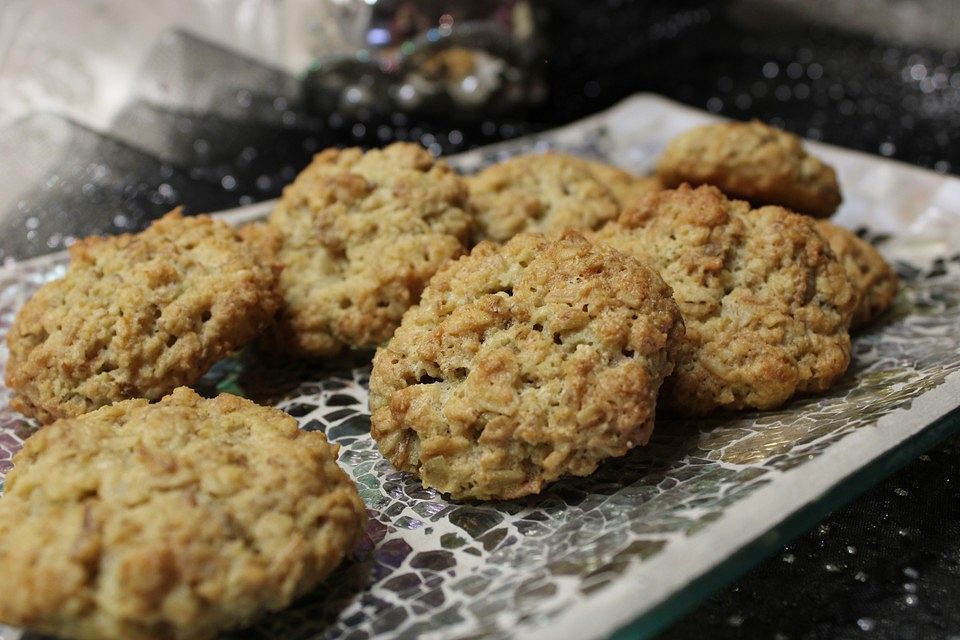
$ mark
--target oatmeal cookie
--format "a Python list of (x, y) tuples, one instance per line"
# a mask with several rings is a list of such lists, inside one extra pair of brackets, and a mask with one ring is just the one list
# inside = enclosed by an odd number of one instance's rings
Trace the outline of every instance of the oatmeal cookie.
[(818, 231), (828, 243), (844, 267), (858, 295), (858, 303), (852, 318), (851, 327), (855, 328), (868, 324), (886, 311), (893, 303), (896, 298), (899, 286), (899, 280), (895, 272), (882, 256), (873, 246), (850, 231), (824, 220), (818, 220), (816, 226)]
[(65, 277), (42, 286), (20, 311), (8, 335), (10, 355), (5, 382), (15, 392), (12, 407), (45, 423), (61, 417), (74, 417), (121, 399), (140, 397), (156, 400), (177, 386), (193, 384), (211, 365), (254, 338), (272, 318), (278, 308), (277, 270), (267, 263), (258, 262), (236, 232), (226, 224), (206, 216), (184, 217), (173, 211), (139, 234), (84, 239), (71, 246), (71, 263)]
[(672, 288), (687, 327), (674, 375), (664, 386), (665, 402), (682, 413), (704, 414), (718, 408), (739, 409), (747, 408), (768, 409), (780, 406), (796, 393), (825, 391), (844, 373), (850, 361), (850, 340), (847, 329), (857, 298), (844, 270), (815, 228), (811, 219), (776, 206), (750, 210), (746, 202), (729, 200), (714, 186), (682, 187), (649, 195), (595, 235), (595, 239), (652, 264)]
[(554, 239), (535, 234), (520, 234), (501, 247), (487, 241), (434, 276), (419, 305), (411, 309), (388, 346), (377, 351), (370, 382), (371, 432), (382, 452), (399, 469), (418, 474), (423, 483), (458, 498), (513, 498), (537, 492), (563, 475), (587, 476), (606, 458), (624, 455), (630, 448), (646, 443), (652, 431), (657, 395), (662, 381), (673, 369), (674, 349), (683, 332), (679, 312), (666, 285), (655, 272), (635, 260), (605, 247), (594, 247), (576, 232), (568, 231)]
[(337, 446), (329, 444), (321, 433), (299, 431), (294, 418), (227, 393), (208, 401), (185, 387), (153, 404), (141, 399), (120, 402), (79, 417), (59, 420), (30, 438), (15, 458), (0, 505), (0, 565), (12, 588), (0, 590), (0, 621), (68, 638), (138, 640), (211, 638), (220, 630), (248, 625), (265, 612), (282, 609), (326, 577), (351, 550), (361, 534), (366, 514), (354, 484), (336, 463)]
[(583, 159), (595, 177), (609, 189), (617, 199), (622, 208), (632, 205), (638, 198), (649, 193), (662, 190), (664, 186), (657, 176), (638, 176), (613, 165), (598, 161)]
[(504, 242), (520, 232), (556, 232), (567, 228), (580, 229), (596, 229), (619, 214), (621, 205), (617, 197), (584, 159), (558, 152), (518, 156), (490, 166), (468, 179), (471, 202), (475, 211), (478, 239)]
[(471, 231), (471, 221), (466, 209), (467, 191), (463, 180), (446, 165), (415, 144), (399, 143), (364, 153), (358, 148), (324, 150), (285, 190), (267, 225), (280, 236), (278, 251), (283, 270), (280, 281), (284, 304), (272, 338), (284, 350), (299, 356), (315, 357), (332, 355), (346, 348), (371, 348), (389, 339), (407, 308), (416, 303), (426, 282), (445, 262), (464, 253)]
[(758, 205), (777, 205), (816, 217), (828, 217), (836, 210), (842, 200), (835, 170), (807, 152), (800, 137), (756, 121), (747, 123), (732, 122), (704, 125), (690, 130), (671, 140), (659, 161), (656, 173), (667, 187), (675, 187), (683, 183), (694, 185), (713, 184), (732, 197), (742, 198)]

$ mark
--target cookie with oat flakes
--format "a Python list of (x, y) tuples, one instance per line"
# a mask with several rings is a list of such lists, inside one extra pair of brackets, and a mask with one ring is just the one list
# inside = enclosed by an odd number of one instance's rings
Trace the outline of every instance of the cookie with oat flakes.
[(270, 322), (279, 305), (276, 270), (272, 264), (258, 262), (238, 234), (225, 223), (206, 216), (184, 217), (173, 211), (141, 233), (81, 240), (71, 247), (71, 263), (64, 277), (42, 286), (21, 309), (7, 336), (10, 353), (5, 382), (15, 392), (12, 407), (45, 423), (58, 418), (80, 415), (118, 400), (139, 397), (156, 400), (177, 386), (193, 384), (211, 365), (253, 339)]
[(76, 418), (62, 419), (33, 435), (16, 455), (0, 505), (0, 565), (13, 588), (0, 590), (0, 622), (67, 638), (145, 640), (159, 638), (198, 639), (214, 637), (218, 631), (246, 626), (266, 612), (280, 610), (313, 588), (342, 562), (361, 536), (366, 513), (351, 478), (336, 464), (337, 450), (321, 433), (300, 431), (295, 420), (283, 413), (228, 394), (205, 400), (187, 388), (180, 388), (153, 405), (142, 399), (122, 401)]
[(671, 140), (658, 162), (657, 175), (669, 189), (685, 182), (694, 186), (709, 184), (716, 186), (730, 196), (747, 200), (756, 205), (777, 205), (816, 217), (827, 217), (833, 214), (841, 203), (841, 194), (835, 170), (807, 152), (801, 138), (791, 133), (771, 127), (759, 121), (745, 122), (726, 122), (696, 127)]
[(619, 202), (622, 208), (632, 205), (637, 199), (649, 193), (659, 191), (665, 188), (660, 179), (656, 175), (646, 176), (638, 176), (616, 166), (599, 161), (583, 159), (595, 177), (599, 180), (612, 192)]
[[(491, 165), (468, 179), (471, 204), (475, 212), (478, 238), (501, 243), (521, 232), (558, 232), (568, 228), (583, 230), (596, 229), (619, 214), (622, 205), (610, 187), (596, 174), (588, 161), (568, 154), (552, 153), (522, 155)], [(621, 175), (616, 178), (622, 183), (625, 177)]]
[(684, 332), (678, 309), (662, 279), (650, 268), (609, 248), (593, 246), (576, 232), (568, 231), (558, 238), (522, 233), (502, 246), (483, 241), (468, 256), (450, 264), (434, 277), (417, 306), (410, 309), (390, 343), (376, 352), (370, 381), (371, 433), (385, 456), (399, 469), (417, 474), (424, 484), (459, 498), (499, 499), (538, 493), (546, 485), (566, 475), (584, 476), (594, 471), (602, 460), (623, 455), (650, 438), (660, 384), (673, 368), (674, 350)]
[(664, 385), (664, 403), (685, 414), (705, 414), (717, 409), (770, 409), (780, 406), (797, 393), (825, 392), (845, 371), (850, 361), (849, 323), (858, 299), (842, 265), (816, 230), (812, 219), (775, 206), (752, 210), (747, 202), (729, 200), (714, 186), (682, 187), (648, 195), (592, 237), (652, 265), (671, 287), (687, 328), (674, 374)]
[(463, 254), (471, 233), (471, 219), (466, 210), (467, 192), (464, 182), (445, 163), (434, 159), (425, 149), (410, 143), (397, 143), (381, 149), (364, 152), (357, 148), (325, 150), (289, 185), (268, 220), (268, 226), (276, 235), (275, 251), (284, 268), (279, 280), (284, 304), (270, 339), (287, 352), (304, 357), (330, 356), (349, 348), (373, 348), (389, 339), (407, 308), (416, 303), (429, 278), (446, 262)]
[(884, 313), (895, 301), (899, 286), (899, 279), (896, 273), (875, 247), (849, 230), (825, 220), (818, 220), (816, 224), (817, 230), (829, 244), (831, 248), (845, 268), (848, 276), (858, 295), (858, 302), (851, 321), (851, 328), (858, 328), (870, 323)]

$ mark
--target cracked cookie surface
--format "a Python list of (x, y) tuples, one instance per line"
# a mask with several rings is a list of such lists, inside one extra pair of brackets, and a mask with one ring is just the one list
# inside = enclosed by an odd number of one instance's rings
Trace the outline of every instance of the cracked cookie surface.
[(807, 152), (802, 139), (793, 134), (756, 121), (746, 122), (726, 122), (699, 126), (681, 134), (669, 142), (657, 165), (657, 175), (667, 187), (676, 187), (685, 182), (694, 186), (709, 184), (716, 186), (729, 196), (746, 200), (756, 205), (777, 205), (816, 217), (828, 217), (835, 212), (841, 201), (841, 193), (835, 170)]
[(673, 367), (675, 347), (683, 331), (679, 311), (662, 279), (650, 268), (607, 247), (595, 247), (574, 231), (555, 237), (521, 233), (501, 247), (489, 242), (480, 243), (470, 255), (448, 265), (432, 280), (419, 305), (410, 310), (390, 343), (376, 353), (370, 382), (371, 432), (382, 452), (399, 469), (417, 473), (423, 482), (457, 498), (512, 498), (535, 493), (564, 475), (588, 475), (604, 459), (623, 455), (632, 447), (646, 443), (652, 430), (658, 390)]
[(797, 393), (824, 392), (845, 372), (851, 358), (848, 328), (857, 297), (842, 265), (816, 230), (812, 219), (775, 206), (752, 210), (746, 202), (728, 200), (716, 187), (704, 186), (694, 189), (686, 185), (648, 196), (593, 236), (597, 240), (650, 263), (671, 287), (687, 328), (674, 374), (664, 385), (664, 403), (685, 414), (705, 414), (716, 409), (770, 409), (781, 405)]
[(15, 392), (12, 407), (45, 423), (61, 417), (77, 416), (116, 401), (136, 397), (156, 400), (177, 386), (193, 384), (214, 363), (252, 340), (271, 320), (278, 307), (277, 270), (269, 263), (259, 263), (238, 234), (226, 224), (206, 216), (182, 217), (176, 211), (163, 217), (141, 233), (81, 240), (71, 247), (71, 263), (64, 277), (42, 286), (20, 311), (8, 335), (10, 354), (6, 377), (7, 385)]
[(895, 301), (899, 287), (899, 279), (896, 273), (875, 247), (849, 230), (825, 220), (818, 220), (815, 227), (828, 243), (846, 270), (848, 276), (858, 295), (858, 302), (851, 321), (851, 328), (858, 328), (870, 323), (884, 313)]
[(617, 166), (594, 160), (582, 159), (596, 178), (610, 190), (619, 202), (621, 209), (632, 205), (639, 198), (649, 193), (662, 190), (664, 187), (660, 179), (656, 175), (642, 176), (633, 174)]
[(145, 640), (158, 638), (197, 639), (212, 637), (220, 630), (245, 626), (266, 612), (283, 609), (329, 574), (353, 548), (362, 531), (366, 513), (351, 479), (336, 465), (337, 449), (321, 433), (299, 431), (295, 420), (283, 413), (228, 394), (205, 400), (187, 388), (180, 388), (153, 405), (142, 399), (123, 401), (76, 418), (59, 420), (30, 437), (15, 458), (0, 505), (0, 565), (13, 588), (0, 591), (0, 621), (67, 638)]
[[(470, 200), (475, 213), (477, 239), (504, 242), (521, 232), (551, 233), (561, 231), (568, 228), (582, 230), (596, 229), (619, 214), (622, 205), (610, 187), (594, 173), (591, 165), (601, 165), (567, 154), (552, 152), (517, 156), (487, 167), (477, 174), (467, 178), (470, 192)], [(608, 167), (616, 183), (622, 185), (626, 180), (618, 169)]]
[(465, 183), (444, 162), (435, 160), (426, 150), (414, 144), (400, 143), (364, 153), (359, 148), (324, 150), (284, 191), (280, 202), (269, 217), (268, 226), (277, 236), (275, 249), (284, 268), (280, 278), (284, 304), (271, 338), (285, 351), (305, 357), (329, 356), (348, 348), (372, 348), (389, 339), (407, 308), (416, 303), (429, 278), (446, 262), (463, 254), (471, 233), (471, 220), (466, 208), (467, 193)]

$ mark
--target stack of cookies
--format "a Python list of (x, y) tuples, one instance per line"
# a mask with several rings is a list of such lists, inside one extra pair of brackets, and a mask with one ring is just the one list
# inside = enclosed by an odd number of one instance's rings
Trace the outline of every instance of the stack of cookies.
[(756, 122), (713, 125), (692, 130), (670, 143), (653, 176), (640, 177), (598, 162), (558, 153), (516, 157), (464, 178), (416, 145), (324, 151), (296, 178), (266, 222), (235, 231), (220, 221), (171, 213), (140, 234), (79, 241), (66, 276), (43, 287), (23, 308), (9, 334), (7, 380), (17, 409), (47, 426), (30, 439), (15, 459), (0, 506), (0, 563), (21, 588), (0, 595), (0, 620), (68, 638), (205, 638), (286, 606), (329, 574), (352, 549), (363, 529), (364, 510), (354, 484), (336, 464), (337, 448), (278, 411), (227, 394), (206, 401), (189, 389), (217, 360), (251, 343), (292, 358), (331, 358), (344, 351), (376, 349), (370, 381), (371, 434), (392, 464), (455, 499), (508, 499), (537, 493), (560, 477), (589, 475), (602, 462), (648, 442), (658, 406), (686, 415), (779, 407), (798, 394), (823, 393), (844, 374), (851, 358), (850, 330), (874, 320), (893, 303), (897, 278), (875, 249), (850, 232), (824, 220), (841, 202), (835, 172), (806, 152), (798, 138)]

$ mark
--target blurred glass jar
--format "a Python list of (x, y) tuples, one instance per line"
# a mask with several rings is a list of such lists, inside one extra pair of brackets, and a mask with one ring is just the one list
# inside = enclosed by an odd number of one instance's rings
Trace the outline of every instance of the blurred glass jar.
[(361, 120), (401, 112), (467, 122), (525, 109), (541, 102), (547, 94), (543, 71), (543, 48), (539, 33), (539, 21), (530, 0), (471, 0), (452, 1), (424, 0), (316, 0), (311, 14), (307, 2), (300, 5), (296, 18), (316, 40), (312, 46), (296, 43), (297, 50), (314, 52), (303, 82), (307, 106), (318, 112), (338, 112)]

